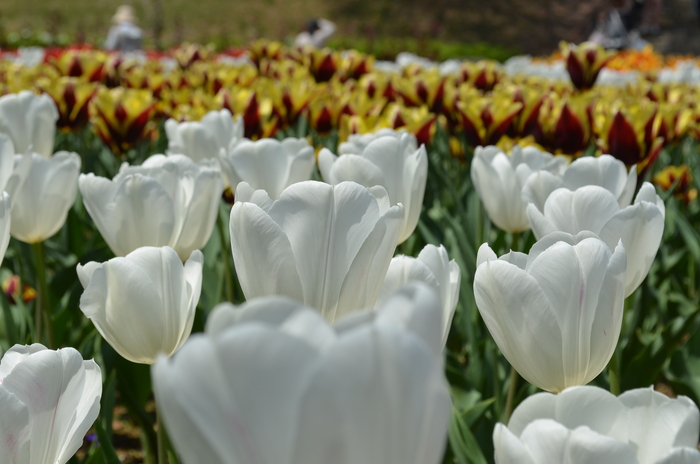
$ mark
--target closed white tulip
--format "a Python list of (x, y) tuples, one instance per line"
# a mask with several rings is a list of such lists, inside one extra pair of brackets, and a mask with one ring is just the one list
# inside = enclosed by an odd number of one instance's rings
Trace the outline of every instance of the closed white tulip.
[(539, 238), (554, 231), (562, 231), (572, 234), (587, 230), (596, 234), (613, 250), (620, 240), (627, 251), (627, 267), (625, 296), (629, 296), (642, 282), (648, 273), (660, 245), (664, 227), (665, 205), (650, 183), (645, 182), (636, 197), (633, 205), (621, 209), (617, 198), (607, 189), (597, 186), (586, 186), (573, 191), (564, 188), (555, 190), (547, 199), (542, 213), (533, 204), (529, 205), (527, 211), (535, 237)]
[(563, 170), (566, 163), (565, 158), (557, 157), (532, 147), (521, 148), (517, 146), (513, 148), (512, 154), (508, 155), (495, 146), (476, 147), (471, 167), (471, 179), (476, 191), (480, 198), (491, 221), (502, 230), (513, 233), (521, 232), (529, 229), (530, 225), (525, 211), (527, 204), (522, 198), (522, 190), (529, 178), (540, 171), (546, 171), (557, 177)]
[(396, 291), (408, 283), (415, 281), (423, 282), (437, 291), (440, 297), (442, 308), (442, 347), (446, 342), (458, 300), (461, 280), (461, 271), (455, 260), (450, 260), (446, 250), (442, 245), (438, 247), (428, 244), (421, 251), (417, 258), (401, 255), (394, 257), (391, 262), (382, 286), (377, 303), (378, 307)]
[[(12, 236), (27, 243), (35, 243), (40, 242), (52, 236), (61, 229), (66, 220), (68, 212), (75, 202), (77, 191), (78, 177), (80, 173), (81, 160), (78, 154), (63, 151), (57, 153), (48, 159), (35, 153), (31, 154), (32, 160), (31, 167), (23, 184), (12, 195), (11, 232)], [(26, 155), (15, 155), (16, 165), (23, 165)]]
[(607, 245), (592, 234), (587, 232), (574, 236), (561, 232), (556, 232), (544, 237), (533, 246), (529, 254), (512, 252), (498, 258), (485, 242), (479, 249), (474, 284), (475, 299), (480, 313), (493, 338), (508, 361), (527, 381), (544, 390), (557, 392), (571, 386), (587, 384), (604, 369), (612, 355), (620, 334), (623, 313), (626, 252), (620, 243), (612, 253)]
[(587, 185), (597, 185), (610, 191), (617, 200), (621, 209), (630, 205), (636, 188), (637, 178), (636, 165), (632, 166), (628, 171), (624, 163), (609, 155), (603, 155), (599, 157), (592, 157), (588, 156), (579, 158), (571, 163), (563, 173), (540, 171), (529, 177), (522, 191), (522, 196), (525, 203), (534, 203), (538, 210), (543, 211), (546, 200), (552, 192), (559, 188), (565, 188), (571, 190), (576, 190)]
[(244, 140), (228, 151), (221, 153), (220, 158), (223, 173), (228, 185), (234, 188), (241, 182), (247, 182), (252, 188), (265, 190), (272, 199), (278, 199), (282, 191), (287, 187), (295, 183), (310, 180), (315, 164), (314, 150), (304, 138), (286, 138), (281, 141), (267, 138), (256, 141)]
[(98, 416), (102, 389), (101, 368), (93, 361), (84, 361), (79, 352), (72, 348), (65, 348), (53, 351), (39, 344), (27, 346), (16, 345), (6, 352), (0, 362), (0, 455), (3, 463), (16, 464), (65, 464), (82, 445), (84, 437)]
[(194, 250), (184, 266), (174, 249), (168, 248), (142, 247), (122, 258), (118, 257), (101, 264), (93, 262), (77, 266), (77, 273), (84, 290), (80, 302), (80, 310), (89, 318), (106, 341), (124, 358), (136, 363), (152, 364), (159, 353), (172, 354), (186, 341), (190, 334), (201, 291), (203, 256), (199, 250)]
[(142, 246), (171, 246), (184, 262), (194, 250), (203, 248), (211, 236), (217, 216), (223, 185), (219, 168), (214, 160), (204, 160), (196, 163), (184, 155), (153, 155), (140, 166), (123, 165), (119, 173), (111, 180), (89, 174), (80, 176), (79, 185), (85, 206), (96, 226), (115, 255), (124, 256)]
[(415, 138), (407, 134), (402, 134), (398, 137), (387, 136), (378, 138), (367, 145), (360, 154), (349, 154), (338, 157), (325, 148), (320, 151), (318, 163), (321, 174), (326, 182), (334, 185), (344, 181), (354, 181), (368, 188), (378, 184), (386, 189), (392, 205), (400, 203), (404, 206), (406, 213), (398, 243), (405, 241), (414, 231), (419, 219), (422, 207), (428, 171), (428, 159), (424, 145), (415, 150)]
[(165, 129), (168, 140), (168, 154), (179, 154), (186, 155), (196, 162), (205, 159), (217, 159), (221, 150), (227, 151), (242, 139), (244, 134), (244, 128), (242, 118), (237, 118), (235, 122), (229, 110), (223, 109), (219, 111), (210, 111), (199, 121), (178, 122), (173, 119), (168, 119), (165, 124)]
[(498, 423), (493, 434), (496, 462), (500, 464), (589, 464), (688, 464), (700, 462), (700, 452), (696, 449), (700, 430), (700, 414), (697, 407), (689, 398), (682, 396), (672, 399), (650, 388), (630, 390), (617, 397), (597, 386), (571, 387), (558, 395), (539, 393), (529, 397), (516, 408), (507, 426)]
[(398, 138), (406, 136), (411, 140), (410, 145), (411, 150), (414, 151), (418, 148), (416, 137), (404, 129), (396, 130), (388, 128), (383, 128), (373, 133), (359, 134), (350, 134), (347, 141), (339, 143), (338, 152), (340, 155), (351, 154), (361, 154), (370, 143), (379, 138), (388, 136), (399, 139)]
[(47, 94), (37, 95), (30, 91), (25, 90), (15, 94), (10, 94), (0, 97), (0, 132), (7, 134), (12, 140), (16, 153), (24, 153), (31, 147), (32, 151), (46, 158), (50, 158), (53, 152), (56, 126), (59, 114), (54, 102)]
[(269, 295), (284, 295), (313, 307), (331, 322), (349, 312), (373, 307), (393, 255), (404, 218), (404, 211), (402, 205), (390, 206), (386, 191), (381, 187), (366, 188), (350, 181), (333, 186), (321, 182), (308, 181), (294, 184), (283, 191), (279, 200), (273, 201), (261, 190), (254, 191), (244, 182), (236, 188), (236, 202), (232, 208), (230, 221), (231, 243), (236, 270), (246, 299)]
[[(313, 310), (282, 297), (268, 297), (250, 301), (239, 308), (215, 309), (211, 317), (222, 324), (208, 323), (206, 334), (195, 335), (172, 359), (159, 358), (152, 370), (156, 400), (172, 441), (184, 464), (328, 464), (438, 464), (442, 459), (451, 409), (451, 403), (441, 360), (418, 334), (396, 322), (371, 318), (342, 329), (330, 326)], [(438, 333), (440, 329), (439, 320), (434, 318), (424, 321)], [(404, 300), (399, 302), (395, 311), (404, 311)], [(433, 294), (433, 301), (438, 311), (437, 298)], [(380, 311), (391, 312), (391, 307)]]

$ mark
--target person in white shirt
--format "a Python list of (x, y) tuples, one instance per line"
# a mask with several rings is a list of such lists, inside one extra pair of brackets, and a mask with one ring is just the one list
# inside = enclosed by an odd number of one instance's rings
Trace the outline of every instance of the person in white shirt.
[(336, 27), (334, 23), (322, 18), (317, 19), (310, 19), (307, 23), (306, 30), (298, 34), (295, 40), (295, 46), (312, 46), (318, 48), (322, 48), (330, 37), (334, 34)]
[(143, 31), (135, 24), (137, 21), (132, 7), (128, 5), (121, 5), (112, 19), (113, 25), (109, 30), (107, 39), (104, 45), (105, 49), (126, 52), (138, 50), (142, 49)]

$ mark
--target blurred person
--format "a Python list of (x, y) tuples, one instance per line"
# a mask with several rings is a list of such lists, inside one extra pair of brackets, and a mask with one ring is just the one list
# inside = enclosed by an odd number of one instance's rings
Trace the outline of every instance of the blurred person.
[(112, 19), (113, 25), (110, 29), (105, 44), (105, 49), (126, 52), (138, 50), (142, 49), (143, 33), (142, 29), (136, 26), (137, 19), (131, 6), (127, 5), (120, 5)]
[(307, 21), (306, 30), (298, 34), (295, 40), (294, 46), (312, 46), (318, 48), (322, 48), (330, 37), (334, 34), (336, 27), (334, 23), (322, 18), (314, 18)]
[(591, 34), (588, 40), (599, 44), (608, 49), (620, 49), (628, 46), (628, 31), (625, 25), (624, 16), (626, 4), (624, 0), (612, 0), (607, 10), (600, 13), (597, 22), (595, 29)]

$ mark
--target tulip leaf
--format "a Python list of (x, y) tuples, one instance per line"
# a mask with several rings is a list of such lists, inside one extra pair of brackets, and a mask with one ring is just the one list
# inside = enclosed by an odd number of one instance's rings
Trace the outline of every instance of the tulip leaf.
[(104, 457), (106, 464), (120, 464), (121, 461), (119, 459), (108, 435), (102, 426), (101, 421), (97, 420), (94, 425), (95, 430), (100, 444), (100, 448)]
[(473, 434), (464, 417), (455, 409), (453, 409), (452, 418), (449, 430), (449, 441), (456, 460), (460, 464), (487, 464), (487, 461), (483, 454), (482, 450)]

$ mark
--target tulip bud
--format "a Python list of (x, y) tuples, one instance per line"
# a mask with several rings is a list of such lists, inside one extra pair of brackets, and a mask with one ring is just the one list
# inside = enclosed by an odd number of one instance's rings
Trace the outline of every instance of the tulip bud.
[(480, 247), (477, 259), (477, 269), (474, 280), (474, 294), (479, 311), (496, 343), (506, 358), (521, 376), (534, 385), (546, 391), (559, 392), (571, 386), (586, 384), (595, 378), (607, 365), (613, 353), (620, 334), (624, 306), (625, 272), (627, 256), (621, 242), (613, 251), (593, 234), (586, 232), (574, 236), (558, 231), (544, 237), (533, 246), (529, 254), (511, 252), (498, 258), (486, 243)]
[(84, 290), (80, 302), (80, 310), (89, 318), (106, 341), (124, 358), (135, 363), (153, 364), (159, 352), (171, 356), (189, 337), (201, 291), (203, 256), (199, 250), (194, 250), (184, 265), (174, 250), (168, 247), (142, 247), (122, 258), (118, 257), (103, 263), (92, 262), (77, 266), (77, 273)]

